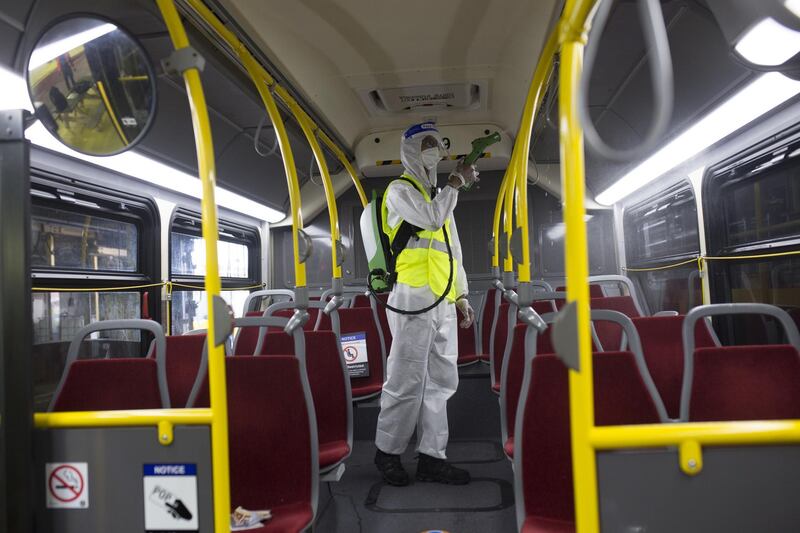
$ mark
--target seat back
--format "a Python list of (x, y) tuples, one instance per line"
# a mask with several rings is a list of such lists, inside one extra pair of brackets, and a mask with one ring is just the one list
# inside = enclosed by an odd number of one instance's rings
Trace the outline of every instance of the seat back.
[[(336, 458), (336, 465), (348, 456), (353, 444), (352, 402), (349, 377), (338, 335), (335, 331), (305, 331), (306, 368), (308, 375), (308, 379), (314, 403), (320, 449), (331, 443), (346, 442), (348, 449), (345, 455)], [(294, 354), (294, 340), (284, 333), (266, 333), (259, 355)], [(334, 309), (332, 317), (338, 331), (338, 318)], [(321, 468), (331, 468), (334, 464), (320, 464)]]
[[(704, 305), (694, 308), (686, 316), (682, 330), (683, 349), (685, 358), (680, 411), (682, 421), (721, 421), (775, 419), (791, 419), (800, 418), (800, 358), (797, 353), (800, 348), (800, 336), (796, 325), (788, 313), (778, 307), (766, 304), (744, 303)], [(773, 317), (784, 329), (789, 344), (701, 348), (697, 349), (693, 332), (697, 322), (706, 317), (723, 315), (760, 315)]]
[(167, 381), (171, 405), (175, 407), (181, 407), (188, 406), (190, 397), (197, 381), (198, 372), (207, 373), (207, 334), (193, 334), (190, 335), (166, 336), (166, 365)]
[[(681, 389), (683, 375), (684, 357), (681, 336), (684, 316), (671, 316), (641, 317), (632, 319), (640, 338), (645, 359), (654, 382), (663, 400), (669, 417), (675, 419), (679, 418)], [(700, 347), (713, 347), (715, 343), (709, 331), (707, 321), (698, 321), (695, 330), (695, 346)]]
[(283, 506), (308, 508), (309, 524), (315, 512), (318, 479), (317, 438), (306, 384), (304, 388), (305, 373), (298, 359), (292, 355), (275, 355), (268, 357), (234, 356), (226, 358), (226, 375), (228, 383), (228, 418), (230, 487), (231, 503), (249, 509), (274, 509)]
[[(615, 296), (613, 297), (591, 298), (590, 305), (592, 309), (610, 310), (617, 311), (631, 318), (636, 318), (641, 316), (635, 302), (631, 296)], [(622, 330), (618, 325), (607, 322), (602, 322), (594, 325), (599, 340), (604, 350), (619, 350), (622, 345), (623, 339)]]
[[(518, 523), (520, 528), (528, 517), (534, 517), (569, 522), (574, 520), (574, 514), (571, 452), (568, 371), (561, 361), (554, 354), (541, 354), (527, 358), (516, 423), (514, 460), (515, 468), (515, 489)], [(659, 423), (659, 416), (650, 396), (642, 381), (632, 352), (602, 352), (593, 354), (595, 418), (596, 425)]]
[(511, 304), (503, 301), (497, 309), (497, 317), (495, 322), (492, 348), (490, 362), (490, 373), (492, 377), (492, 388), (496, 391), (500, 390), (502, 366), (509, 334), (509, 308)]
[[(293, 346), (291, 353), (266, 356), (232, 356), (226, 358), (228, 403), (229, 454), (231, 486), (231, 501), (248, 509), (277, 509), (282, 507), (301, 508), (308, 521), (297, 529), (308, 527), (316, 512), (319, 479), (317, 422), (305, 364), (305, 340), (303, 331), (297, 328), (291, 334)], [(289, 321), (285, 318), (260, 316), (235, 319), (233, 326), (283, 329)]]
[[(604, 292), (601, 285), (597, 284), (589, 284), (590, 298), (601, 298), (605, 296)], [(568, 287), (564, 286), (560, 286), (556, 288), (556, 292), (566, 292)]]
[(489, 288), (486, 292), (480, 319), (481, 335), (481, 340), (482, 344), (481, 349), (483, 354), (491, 354), (491, 337), (497, 315), (497, 308), (500, 303), (500, 296), (499, 291), (495, 288)]
[[(259, 335), (258, 334), (277, 331), (276, 327), (257, 328), (259, 327), (240, 327), (236, 334), (233, 345), (233, 354), (238, 355), (253, 355), (256, 351)], [(251, 317), (268, 316), (286, 318), (290, 318), (294, 312), (294, 301), (285, 301), (271, 304), (265, 311), (250, 311), (245, 314), (245, 317)], [(309, 307), (307, 311), (309, 315), (309, 320), (302, 326), (304, 331), (312, 331), (317, 320), (318, 309), (313, 306), (314, 302), (309, 302)], [(326, 317), (322, 319), (322, 329), (330, 330), (330, 322)]]
[(468, 328), (461, 328), (459, 324), (457, 328), (458, 332), (458, 364), (461, 365), (473, 363), (478, 360), (478, 356), (476, 348), (477, 325), (474, 323)]
[[(162, 326), (158, 323), (150, 320), (131, 319), (99, 321), (88, 325), (78, 331), (69, 346), (64, 372), (49, 406), (48, 411), (70, 411), (169, 408), (170, 404), (165, 365), (166, 342)], [(78, 360), (81, 344), (91, 333), (115, 330), (146, 330), (154, 336), (155, 357)]]

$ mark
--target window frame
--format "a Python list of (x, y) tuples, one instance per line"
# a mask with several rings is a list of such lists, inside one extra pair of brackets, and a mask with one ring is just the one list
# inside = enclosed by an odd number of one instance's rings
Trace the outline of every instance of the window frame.
[[(625, 247), (626, 265), (632, 268), (646, 268), (689, 259), (698, 256), (700, 252), (700, 231), (697, 211), (700, 207), (692, 186), (688, 180), (685, 179), (657, 193), (638, 203), (626, 208), (623, 213), (623, 232), (625, 240)], [(688, 191), (695, 206), (695, 216), (693, 221), (696, 229), (696, 246), (690, 251), (666, 254), (649, 258), (631, 255), (635, 248), (632, 244), (633, 228), (641, 229), (641, 223), (632, 223), (631, 218), (638, 216), (641, 212), (651, 209), (668, 198), (684, 193)]]
[[(109, 189), (72, 178), (65, 178), (37, 169), (31, 169), (31, 207), (39, 206), (59, 209), (73, 213), (88, 214), (135, 225), (137, 232), (137, 264), (135, 272), (65, 268), (40, 268), (31, 266), (32, 285), (36, 287), (78, 289), (93, 288), (99, 285), (110, 288), (160, 283), (160, 221), (158, 208), (151, 198), (118, 191), (109, 192)], [(156, 321), (160, 320), (159, 287), (138, 290), (142, 295), (142, 307), (140, 316), (148, 317)], [(96, 204), (100, 209), (61, 199), (63, 197), (70, 197), (76, 200)]]

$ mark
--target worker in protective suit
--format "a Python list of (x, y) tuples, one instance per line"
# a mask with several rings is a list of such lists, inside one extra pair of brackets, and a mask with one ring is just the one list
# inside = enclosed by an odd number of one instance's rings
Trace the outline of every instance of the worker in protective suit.
[(388, 300), (392, 307), (405, 310), (419, 310), (431, 305), (446, 291), (450, 274), (450, 260), (444, 240), (447, 231), (454, 263), (451, 286), (445, 298), (433, 309), (421, 314), (404, 314), (388, 311), (387, 316), (393, 339), (387, 365), (387, 375), (380, 400), (381, 408), (377, 425), (375, 463), (388, 484), (408, 485), (409, 477), (399, 460), (416, 427), (419, 458), (416, 474), (417, 480), (466, 485), (470, 480), (469, 473), (445, 462), (448, 437), (447, 400), (455, 393), (458, 383), (457, 358), (457, 307), (463, 316), (461, 327), (469, 328), (474, 320), (474, 313), (467, 298), (468, 284), (462, 261), (462, 252), (453, 214), (460, 186), (471, 185), (478, 178), (475, 166), (459, 163), (443, 190), (437, 190), (437, 164), (446, 154), (442, 140), (433, 122), (413, 125), (401, 136), (401, 160), (405, 170), (402, 178), (391, 182), (385, 192), (381, 221), (392, 242), (403, 220), (415, 227), (416, 233), (396, 258), (397, 280)]

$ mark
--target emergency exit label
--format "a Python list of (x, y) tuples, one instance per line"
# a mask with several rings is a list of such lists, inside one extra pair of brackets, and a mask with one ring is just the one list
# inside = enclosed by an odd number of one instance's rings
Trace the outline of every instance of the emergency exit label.
[(341, 343), (344, 356), (348, 369), (350, 377), (369, 377), (368, 357), (365, 332), (357, 332), (359, 333), (346, 334), (341, 336)]
[(143, 474), (145, 529), (147, 533), (162, 533), (177, 531), (199, 531), (196, 464), (145, 464)]
[(46, 463), (45, 471), (46, 489), (46, 507), (54, 509), (85, 509), (89, 507), (88, 486), (88, 463), (84, 462), (76, 463)]

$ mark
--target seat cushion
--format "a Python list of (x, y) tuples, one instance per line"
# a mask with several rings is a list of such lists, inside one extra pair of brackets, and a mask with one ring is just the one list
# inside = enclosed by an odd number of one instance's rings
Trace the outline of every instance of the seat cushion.
[(507, 439), (503, 446), (504, 451), (509, 458), (513, 458), (514, 454), (514, 437), (512, 436)]
[(353, 398), (356, 399), (371, 395), (381, 391), (382, 387), (382, 384), (368, 383), (361, 385), (357, 385), (353, 382), (351, 392)]
[(350, 448), (345, 440), (320, 443), (319, 450), (319, 466), (322, 468), (338, 463), (350, 453)]
[(521, 533), (575, 533), (575, 526), (574, 522), (555, 520), (537, 517), (528, 517), (525, 521), (521, 529)]

